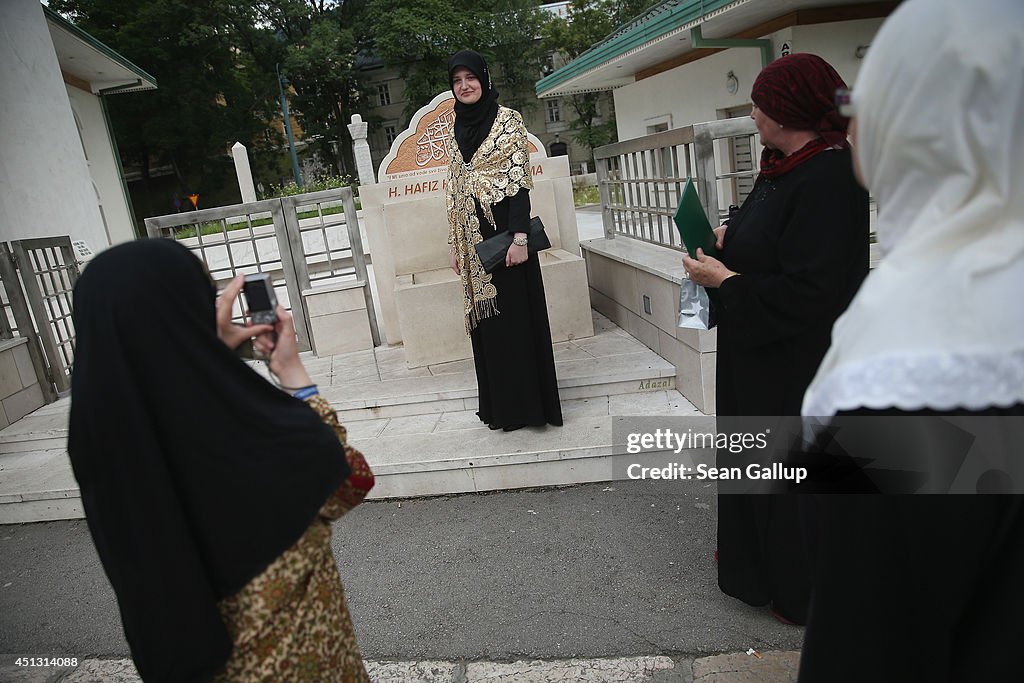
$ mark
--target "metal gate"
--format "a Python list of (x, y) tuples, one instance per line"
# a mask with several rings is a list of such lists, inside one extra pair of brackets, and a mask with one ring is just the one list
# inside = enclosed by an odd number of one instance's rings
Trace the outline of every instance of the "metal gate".
[[(316, 285), (348, 280), (362, 280), (374, 346), (380, 343), (366, 266), (369, 260), (362, 247), (354, 196), (350, 187), (307, 194), (148, 218), (145, 222), (149, 237), (172, 238), (184, 244), (206, 263), (213, 278), (220, 285), (241, 273), (270, 273), (279, 302), (293, 313), (300, 351), (311, 350), (309, 318), (302, 293)], [(233, 316), (236, 321), (245, 322), (241, 302), (235, 301)]]
[(20, 240), (2, 245), (0, 256), (0, 271), (5, 297), (4, 315), (0, 317), (0, 338), (9, 339), (19, 336), (27, 337), (30, 356), (45, 400), (51, 402), (70, 393), (70, 380), (74, 359), (75, 332), (72, 317), (72, 291), (79, 274), (79, 269), (70, 238), (63, 236)]

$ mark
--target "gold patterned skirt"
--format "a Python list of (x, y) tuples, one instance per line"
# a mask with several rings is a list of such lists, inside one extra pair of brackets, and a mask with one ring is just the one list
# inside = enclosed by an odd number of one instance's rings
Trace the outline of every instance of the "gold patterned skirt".
[[(221, 682), (311, 683), (316, 682), (360, 683), (369, 681), (359, 652), (340, 577), (330, 546), (331, 529), (326, 519), (318, 517), (296, 544), (280, 556), (263, 572), (238, 593), (220, 602), (219, 608), (235, 647), (223, 671), (215, 680)], [(334, 495), (325, 508), (332, 506)]]

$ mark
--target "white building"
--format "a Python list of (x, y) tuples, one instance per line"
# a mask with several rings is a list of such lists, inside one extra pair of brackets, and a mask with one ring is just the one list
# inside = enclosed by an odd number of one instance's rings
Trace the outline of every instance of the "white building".
[(555, 98), (582, 92), (613, 90), (619, 140), (625, 140), (705, 121), (750, 114), (750, 90), (756, 76), (766, 62), (790, 52), (812, 52), (827, 60), (851, 86), (855, 79), (862, 59), (881, 23), (899, 3), (861, 0), (666, 0), (536, 84), (539, 98)]
[(0, 171), (0, 241), (69, 234), (73, 240), (84, 240), (93, 251), (137, 237), (128, 194), (107, 113), (105, 98), (115, 94), (157, 88), (154, 78), (109, 48), (34, 0), (1, 0), (0, 25), (4, 27), (4, 40), (0, 42), (0, 61), (7, 65), (0, 75)]
[[(881, 24), (899, 3), (856, 0), (665, 0), (537, 83), (536, 90), (540, 98), (555, 99), (578, 93), (613, 91), (619, 143), (596, 151), (606, 237), (583, 242), (592, 306), (675, 365), (675, 387), (705, 414), (715, 412), (716, 330), (678, 328), (680, 293), (684, 275), (671, 216), (679, 201), (681, 178), (694, 175), (711, 220), (721, 220), (725, 206), (740, 204), (752, 186), (759, 151), (752, 121), (716, 121), (750, 116), (752, 84), (762, 67), (778, 57), (795, 52), (815, 53), (833, 65), (849, 86), (854, 84), (862, 60)], [(715, 122), (698, 128), (716, 143), (699, 143), (696, 125)], [(695, 167), (688, 164), (693, 151)]]

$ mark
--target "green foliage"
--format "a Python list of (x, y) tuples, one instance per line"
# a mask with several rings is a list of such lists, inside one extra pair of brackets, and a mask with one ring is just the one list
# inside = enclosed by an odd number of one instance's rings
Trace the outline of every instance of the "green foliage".
[[(156, 77), (160, 88), (107, 99), (119, 149), (127, 166), (138, 166), (147, 180), (151, 165), (173, 167), (180, 196), (194, 191), (211, 198), (233, 183), (228, 149), (237, 140), (247, 145), (258, 182), (276, 182), (289, 171), (280, 151), (285, 141), (280, 129), (279, 74), (287, 78), (289, 107), (300, 123), (305, 141), (333, 168), (354, 168), (346, 123), (353, 112), (367, 115), (371, 106), (356, 59), (361, 55), (377, 55), (400, 71), (406, 82), (406, 114), (410, 116), (438, 93), (448, 89), (446, 66), (449, 56), (463, 48), (477, 49), (487, 58), (504, 104), (523, 111), (535, 106), (534, 87), (546, 49), (556, 49), (567, 58), (576, 56), (633, 14), (652, 4), (649, 0), (582, 0), (573, 7), (573, 24), (559, 21), (540, 9), (536, 0), (327, 0), (51, 0), (48, 5)], [(584, 144), (594, 148), (614, 139), (614, 122), (595, 124), (598, 96), (571, 98), (575, 136)], [(151, 205), (164, 207), (165, 199)]]
[(278, 73), (288, 78), (290, 111), (301, 124), (306, 141), (336, 168), (335, 150), (351, 153), (345, 122), (364, 103), (354, 62), (367, 22), (361, 20), (366, 0), (51, 0), (51, 7), (156, 77), (159, 87), (156, 91), (119, 95), (108, 100), (118, 146), (126, 165), (138, 165), (148, 179), (150, 164), (173, 166), (181, 193), (198, 192), (208, 197), (214, 188), (231, 182), (231, 165), (222, 163), (235, 140), (247, 145), (257, 173), (277, 180), (275, 155), (266, 152), (282, 148), (285, 138), (276, 126), (281, 116)]
[(584, 186), (580, 187), (574, 187), (573, 193), (574, 197), (574, 205), (577, 207), (596, 204), (600, 204), (599, 188), (596, 186)]
[[(337, 153), (343, 155), (346, 167), (351, 167), (350, 139), (346, 126), (352, 113), (363, 112), (369, 104), (355, 64), (356, 55), (367, 40), (369, 25), (365, 20), (366, 0), (250, 0), (244, 3), (233, 0), (213, 0), (217, 15), (224, 17), (238, 36), (246, 57), (260, 65), (260, 71), (272, 74), (269, 82), (278, 94), (278, 73), (286, 80), (290, 112), (301, 124), (304, 139), (333, 167), (338, 165)], [(279, 104), (273, 118), (280, 116)]]
[(260, 199), (278, 198), (345, 187), (351, 187), (355, 195), (359, 185), (348, 175), (324, 175), (307, 180), (304, 188), (300, 189), (294, 181), (281, 185), (271, 185), (266, 193), (261, 195)]
[[(541, 44), (546, 51), (559, 54), (562, 62), (569, 62), (587, 51), (621, 26), (660, 2), (662, 0), (579, 0), (571, 5), (566, 19), (552, 16), (543, 26)], [(602, 93), (584, 93), (563, 98), (573, 115), (570, 124), (575, 140), (591, 150), (616, 140), (616, 127), (613, 115), (600, 123), (594, 123), (599, 114), (599, 106), (601, 99), (608, 96)]]
[[(349, 175), (322, 175), (309, 180), (301, 190), (294, 181), (281, 185), (271, 185), (268, 191), (259, 195), (260, 200), (285, 197), (350, 186), (356, 195), (358, 186)], [(204, 236), (242, 229), (248, 229), (250, 222), (245, 220), (232, 222), (218, 220), (199, 223), (199, 232)], [(340, 206), (322, 206), (319, 213), (315, 210), (308, 210), (298, 213), (298, 219), (314, 218), (320, 215), (330, 215), (344, 212), (344, 207)], [(175, 239), (183, 239), (196, 236), (197, 232), (195, 225), (181, 228), (175, 231)], [(251, 220), (251, 226), (255, 228), (274, 223), (269, 217)], [(359, 203), (357, 198), (357, 208), (359, 208)]]
[[(248, 145), (265, 126), (253, 113), (271, 107), (273, 90), (259, 90), (253, 86), (262, 79), (254, 63), (241, 59), (231, 28), (210, 12), (210, 3), (202, 0), (51, 0), (48, 5), (157, 78), (159, 89), (121, 95), (107, 99), (118, 146), (124, 160), (141, 168), (144, 179), (149, 177), (150, 163), (172, 166), (182, 192), (203, 192), (221, 185), (229, 168), (216, 158), (228, 154), (231, 143), (241, 140)], [(271, 77), (268, 87), (276, 85)]]
[(536, 39), (547, 16), (538, 6), (536, 0), (467, 0), (457, 3), (446, 0), (369, 0), (369, 10), (374, 26), (373, 53), (383, 58), (388, 65), (399, 69), (405, 82), (408, 101), (405, 112), (409, 117), (439, 93), (449, 89), (446, 67), (450, 56), (462, 49), (473, 49), (483, 54), (491, 69), (502, 103), (520, 110), (536, 105), (533, 90), (543, 56), (542, 47)]

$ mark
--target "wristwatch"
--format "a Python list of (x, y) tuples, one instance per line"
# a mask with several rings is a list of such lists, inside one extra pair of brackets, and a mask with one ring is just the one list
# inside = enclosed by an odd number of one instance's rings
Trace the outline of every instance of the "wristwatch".
[(528, 242), (528, 239), (526, 235), (521, 236), (513, 236), (513, 244), (517, 246), (527, 246)]

